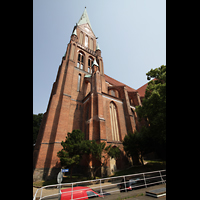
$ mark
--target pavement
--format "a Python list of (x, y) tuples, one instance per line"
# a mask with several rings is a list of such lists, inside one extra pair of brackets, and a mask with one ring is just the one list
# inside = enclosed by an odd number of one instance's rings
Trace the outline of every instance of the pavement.
[[(105, 183), (104, 187), (103, 192), (105, 193), (106, 191), (106, 195), (104, 197), (105, 200), (122, 200), (126, 198), (126, 199), (131, 200), (151, 200), (155, 199), (154, 197), (146, 196), (146, 191), (157, 189), (161, 188), (166, 187), (166, 184), (161, 184), (145, 188), (143, 188), (126, 192), (120, 192), (116, 185), (113, 185), (109, 183)], [(49, 195), (56, 194), (57, 192), (57, 195), (51, 197), (47, 197), (44, 199), (53, 200), (57, 200), (58, 198), (58, 193), (60, 191), (56, 188), (47, 188), (42, 190), (42, 195), (43, 197)], [(33, 187), (33, 196), (38, 188)], [(164, 200), (166, 200), (166, 195), (162, 197), (159, 197), (159, 199)], [(39, 192), (36, 197), (37, 197), (36, 200), (39, 200), (40, 192)], [(114, 190), (115, 190), (115, 192), (111, 192)], [(97, 187), (97, 185), (94, 186)], [(95, 199), (97, 198), (92, 198)], [(99, 197), (98, 199), (100, 200)]]
[[(162, 188), (167, 186), (164, 184), (159, 184), (161, 185), (150, 186), (152, 187), (143, 188), (139, 189), (126, 192), (120, 192), (122, 193), (118, 192), (117, 194), (117, 192), (110, 195), (104, 197), (105, 200), (120, 200), (125, 199), (126, 196), (126, 199), (131, 200), (151, 200), (158, 199), (153, 197), (147, 196), (146, 195), (146, 191)], [(166, 195), (162, 197), (159, 197), (159, 199), (164, 200), (166, 200)], [(143, 196), (141, 196), (139, 195), (143, 194)]]

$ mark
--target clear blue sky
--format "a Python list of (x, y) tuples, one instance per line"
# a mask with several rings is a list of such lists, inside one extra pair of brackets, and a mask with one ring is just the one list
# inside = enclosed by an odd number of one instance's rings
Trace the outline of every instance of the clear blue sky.
[(135, 89), (137, 89), (147, 83), (146, 74), (151, 68), (156, 68), (166, 64), (166, 0), (100, 0), (102, 1), (88, 0), (33, 0), (33, 113), (35, 114), (47, 112), (46, 111), (52, 87), (57, 75), (57, 71), (65, 52), (71, 36), (74, 25), (78, 22), (86, 6), (87, 11), (93, 31), (98, 38), (98, 42), (101, 49), (104, 65), (104, 72), (109, 76)]

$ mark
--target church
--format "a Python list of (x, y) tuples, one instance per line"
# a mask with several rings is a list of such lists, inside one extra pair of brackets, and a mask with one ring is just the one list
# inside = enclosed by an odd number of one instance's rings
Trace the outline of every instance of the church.
[(118, 146), (122, 152), (120, 158), (117, 160), (110, 158), (106, 171), (107, 176), (111, 174), (117, 169), (122, 169), (127, 167), (128, 161), (124, 151), (122, 142), (126, 134), (135, 130), (140, 130), (141, 124), (138, 120), (135, 110), (135, 106), (141, 105), (142, 99), (144, 96), (147, 84), (136, 90), (112, 78), (104, 73), (104, 64), (101, 55), (101, 50), (91, 26), (87, 12), (86, 7), (80, 19), (73, 29), (70, 40), (67, 47), (66, 52), (58, 69), (56, 80), (53, 85), (46, 112), (44, 114), (37, 139), (33, 154), (33, 181), (55, 178), (61, 167), (59, 158), (56, 153), (62, 149), (61, 142), (65, 140), (68, 132), (72, 132), (72, 130), (79, 129), (85, 134), (85, 139), (90, 140), (95, 140), (98, 142), (106, 142), (107, 145)]

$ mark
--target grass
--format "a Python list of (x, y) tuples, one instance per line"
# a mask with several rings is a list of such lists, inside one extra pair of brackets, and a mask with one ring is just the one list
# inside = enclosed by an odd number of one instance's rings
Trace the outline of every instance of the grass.
[[(112, 177), (115, 176), (119, 176), (131, 174), (146, 172), (151, 171), (166, 169), (166, 161), (156, 160), (144, 160), (149, 163), (145, 164), (147, 165), (141, 166), (134, 166), (124, 170), (117, 171)], [(63, 179), (62, 183), (68, 183), (82, 181), (91, 180), (91, 178), (79, 175), (75, 176), (76, 175), (72, 176), (72, 181), (70, 181), (70, 177), (68, 176), (64, 176)], [(42, 181), (33, 182), (33, 186), (36, 187), (41, 187), (43, 186), (57, 184), (57, 179), (51, 179), (53, 180), (46, 181), (42, 180)], [(101, 177), (95, 177), (98, 179)]]
[(166, 161), (156, 160), (144, 160), (149, 163), (145, 164), (147, 165), (141, 166), (134, 166), (127, 169), (115, 172), (116, 173), (112, 176), (119, 176), (131, 174), (146, 172), (150, 171), (154, 171), (159, 170), (166, 169)]
[[(72, 177), (72, 181), (70, 181), (70, 177), (68, 176), (63, 176), (63, 180), (62, 183), (68, 183), (81, 181), (90, 180), (91, 178), (86, 177), (78, 175), (77, 176), (75, 175), (73, 176)], [(40, 187), (44, 186), (49, 185), (57, 184), (57, 179), (53, 179), (48, 181), (41, 180), (43, 181), (39, 181), (33, 182), (33, 186), (36, 187)]]

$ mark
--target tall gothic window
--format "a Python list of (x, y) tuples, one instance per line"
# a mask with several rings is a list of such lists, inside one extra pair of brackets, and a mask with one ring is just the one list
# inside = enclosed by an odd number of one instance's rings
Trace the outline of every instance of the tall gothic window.
[(90, 42), (90, 49), (93, 50), (93, 39), (91, 37)]
[(93, 60), (90, 56), (88, 59), (88, 73), (92, 73), (91, 67), (93, 63)]
[(117, 113), (115, 104), (112, 102), (110, 104), (110, 112), (111, 124), (112, 136), (112, 140), (115, 141), (120, 141), (119, 136), (119, 129), (117, 117)]
[(84, 65), (84, 56), (80, 51), (78, 55), (77, 68), (83, 69)]
[(86, 34), (85, 39), (85, 46), (88, 47), (88, 36)]
[(79, 43), (82, 44), (83, 38), (83, 32), (80, 32), (80, 34)]

